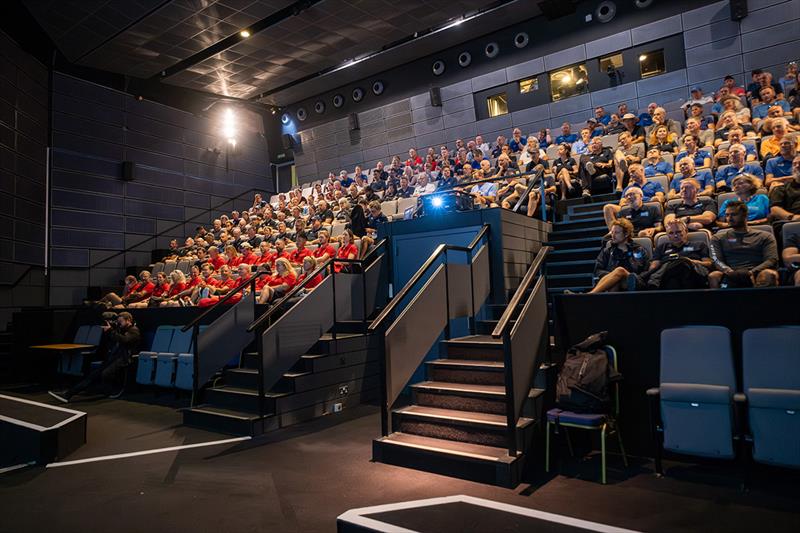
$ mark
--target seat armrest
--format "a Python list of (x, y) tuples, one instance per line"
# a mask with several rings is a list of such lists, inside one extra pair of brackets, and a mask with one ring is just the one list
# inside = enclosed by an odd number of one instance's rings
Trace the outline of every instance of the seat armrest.
[(747, 396), (743, 393), (734, 393), (733, 398), (734, 402), (738, 404), (746, 404), (747, 402)]
[(660, 395), (660, 389), (659, 387), (656, 387), (652, 388), (648, 388), (646, 392), (647, 396), (652, 398), (661, 396)]

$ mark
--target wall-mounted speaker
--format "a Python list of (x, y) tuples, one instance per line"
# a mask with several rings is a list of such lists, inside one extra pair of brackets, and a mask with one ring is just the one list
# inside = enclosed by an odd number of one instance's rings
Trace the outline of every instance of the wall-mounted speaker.
[(595, 18), (601, 23), (607, 23), (614, 19), (616, 15), (617, 10), (617, 6), (614, 2), (609, 0), (605, 0), (599, 4), (595, 10)]
[(515, 47), (519, 48), (523, 48), (529, 44), (529, 36), (526, 32), (517, 33), (514, 39), (514, 43)]
[(304, 107), (303, 109), (302, 107), (297, 109), (296, 113), (297, 117), (300, 121), (305, 121), (307, 117), (307, 112)]
[(444, 73), (445, 69), (445, 63), (441, 60), (436, 60), (432, 65), (432, 71), (434, 75), (438, 76)]
[(471, 63), (472, 58), (470, 53), (465, 51), (460, 54), (458, 58), (458, 62), (461, 67), (464, 68), (470, 65)]
[(320, 114), (324, 113), (326, 107), (324, 102), (320, 100), (316, 102), (314, 107), (316, 114)]
[(442, 107), (441, 91), (439, 87), (432, 87), (430, 90), (430, 96), (431, 106), (436, 107)]
[(741, 20), (746, 17), (749, 13), (747, 0), (730, 0), (729, 4), (730, 6), (730, 17), (732, 21), (736, 21)]
[(344, 103), (344, 97), (340, 94), (335, 94), (333, 97), (332, 101), (335, 108), (341, 108)]
[(645, 9), (649, 7), (653, 4), (654, 0), (634, 0), (634, 6), (639, 9)]
[(295, 148), (296, 144), (294, 137), (290, 134), (283, 134), (281, 138), (282, 138), (282, 146), (284, 150), (289, 150)]
[(363, 99), (364, 95), (364, 91), (362, 88), (358, 87), (352, 91), (352, 98), (355, 102), (359, 102)]
[(135, 179), (135, 172), (136, 166), (135, 162), (131, 161), (123, 161), (121, 167), (121, 179), (127, 181), (131, 181)]
[(348, 117), (349, 129), (349, 131), (352, 131), (359, 130), (360, 126), (359, 125), (358, 115), (355, 113), (350, 113)]
[(376, 95), (380, 95), (384, 92), (385, 88), (384, 82), (380, 81), (375, 81), (372, 85), (372, 92)]
[(485, 49), (485, 53), (486, 57), (491, 59), (495, 57), (499, 54), (500, 48), (497, 42), (491, 42), (486, 45)]

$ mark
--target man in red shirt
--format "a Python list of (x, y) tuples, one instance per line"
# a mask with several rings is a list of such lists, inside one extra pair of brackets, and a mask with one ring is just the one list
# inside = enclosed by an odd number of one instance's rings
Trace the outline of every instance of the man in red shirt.
[(303, 259), (308, 256), (312, 256), (312, 251), (306, 247), (307, 237), (305, 233), (298, 233), (296, 240), (297, 248), (289, 254), (288, 260), (294, 265), (302, 265)]
[(208, 262), (213, 266), (215, 270), (219, 270), (222, 266), (227, 264), (227, 259), (224, 255), (220, 254), (218, 248), (212, 245), (208, 250), (209, 255)]
[(253, 251), (252, 245), (247, 242), (241, 243), (242, 253), (242, 263), (249, 265), (254, 265), (259, 262), (259, 258)]
[(318, 264), (322, 264), (327, 260), (335, 256), (337, 250), (329, 243), (329, 234), (327, 230), (320, 230), (318, 238), (319, 242), (317, 249), (313, 251), (313, 255), (317, 261)]
[(138, 302), (150, 297), (150, 296), (155, 288), (155, 284), (152, 280), (151, 273), (145, 270), (140, 273), (139, 282), (133, 287), (125, 298), (123, 298), (122, 303), (115, 306), (117, 308), (125, 307), (132, 303)]
[(410, 148), (408, 152), (409, 157), (404, 166), (414, 167), (421, 166), (423, 162), (422, 158), (418, 155), (416, 150), (414, 148)]
[(219, 270), (221, 278), (215, 287), (207, 283), (207, 287), (209, 290), (209, 296), (199, 300), (197, 305), (200, 307), (206, 307), (214, 305), (223, 296), (235, 287), (237, 286), (236, 279), (233, 278), (230, 268), (227, 264), (223, 264)]

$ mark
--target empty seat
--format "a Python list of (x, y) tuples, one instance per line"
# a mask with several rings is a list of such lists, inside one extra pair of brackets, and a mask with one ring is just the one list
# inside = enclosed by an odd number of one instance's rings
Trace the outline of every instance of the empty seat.
[(384, 215), (389, 217), (397, 213), (397, 200), (388, 200), (390, 201), (385, 201), (381, 203), (381, 209)]
[(743, 387), (746, 397), (753, 458), (758, 462), (781, 466), (800, 467), (800, 390), (800, 327), (789, 326), (746, 330), (743, 335)]
[(192, 340), (193, 333), (191, 329), (185, 332), (181, 331), (180, 327), (175, 327), (174, 332), (168, 350), (162, 353), (157, 353), (155, 375), (153, 381), (155, 385), (163, 387), (172, 387), (174, 384), (177, 362), (179, 355), (184, 354), (191, 353), (192, 349)]
[(173, 326), (159, 326), (154, 336), (150, 351), (143, 351), (139, 353), (136, 378), (136, 382), (140, 384), (149, 385), (153, 383), (155, 374), (157, 357), (159, 353), (167, 352), (169, 350), (174, 331)]
[(165, 265), (163, 262), (158, 262), (154, 264), (153, 264), (151, 268), (151, 273), (154, 277), (155, 276), (159, 273), (164, 271)]
[(559, 145), (555, 144), (552, 144), (547, 147), (546, 152), (548, 159), (553, 160), (557, 158), (558, 156), (558, 151)]
[(164, 271), (168, 274), (175, 270), (177, 267), (177, 261), (173, 260), (171, 260), (165, 262)]
[(187, 275), (189, 276), (192, 263), (190, 260), (186, 259), (181, 259), (177, 264), (177, 265), (176, 269), (182, 272)]
[(82, 325), (77, 329), (73, 342), (76, 344), (85, 344), (92, 345), (95, 347), (77, 351), (72, 350), (61, 353), (60, 357), (59, 366), (60, 372), (65, 374), (79, 376), (83, 375), (88, 360), (96, 353), (97, 347), (100, 343), (103, 332), (100, 325)]
[(601, 137), (602, 143), (604, 147), (608, 147), (613, 151), (617, 149), (618, 145), (618, 135), (614, 134), (609, 135), (605, 135)]
[(665, 196), (669, 189), (669, 178), (664, 175), (656, 175), (646, 179), (649, 181), (658, 182), (662, 186)]
[(791, 242), (791, 236), (800, 236), (800, 221), (795, 222), (789, 222), (784, 224), (782, 228), (782, 238), (783, 246), (786, 247), (788, 242)]
[(402, 220), (404, 217), (406, 209), (416, 207), (418, 198), (414, 197), (409, 198), (401, 198), (397, 200), (396, 213), (392, 216), (392, 220)]
[[(194, 352), (197, 350), (193, 343), (190, 353), (179, 353), (177, 357), (174, 383), (176, 388), (183, 390), (193, 390), (194, 362)], [(209, 327), (206, 325), (199, 326), (199, 334), (204, 331)]]
[[(652, 389), (647, 393), (652, 397), (659, 396), (661, 440), (656, 444), (671, 452), (707, 457), (730, 459), (734, 457), (734, 419), (733, 400), (736, 389), (736, 383), (730, 333), (727, 328), (716, 326), (689, 326), (661, 331), (660, 389)], [(656, 452), (656, 468), (661, 473), (660, 448)]]

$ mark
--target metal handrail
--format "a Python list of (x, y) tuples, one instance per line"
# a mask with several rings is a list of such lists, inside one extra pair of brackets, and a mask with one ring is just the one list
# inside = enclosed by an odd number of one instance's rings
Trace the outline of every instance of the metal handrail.
[(248, 332), (252, 332), (268, 320), (277, 310), (281, 308), (282, 304), (294, 296), (319, 274), (334, 263), (363, 264), (368, 261), (373, 254), (380, 248), (386, 245), (387, 239), (380, 240), (362, 259), (344, 259), (332, 257), (327, 260), (300, 283), (296, 285), (286, 294), (259, 317), (250, 324), (246, 330)]
[(471, 253), (488, 231), (489, 225), (485, 224), (467, 247), (451, 245), (444, 243), (440, 244), (406, 284), (373, 321), (368, 328), (369, 331), (374, 331), (379, 328), (382, 323), (386, 318), (399, 304), (411, 289), (422, 277), (429, 267), (430, 268), (439, 257), (448, 250), (461, 251)]
[(264, 190), (263, 188), (252, 188), (241, 193), (211, 207), (206, 209), (200, 213), (195, 215), (188, 219), (171, 226), (155, 235), (149, 237), (121, 251), (115, 253), (89, 266), (89, 269), (93, 268), (121, 255), (132, 251), (144, 244), (152, 240), (162, 236), (175, 229), (193, 221), (199, 217), (204, 215), (221, 207), (226, 204), (243, 196), (249, 194), (256, 192), (260, 192)]
[(182, 333), (186, 331), (198, 324), (210, 313), (218, 306), (223, 304), (252, 283), (254, 283), (256, 279), (266, 274), (266, 271), (259, 271), (224, 295), (221, 299), (216, 302), (205, 311), (181, 328)]
[(550, 246), (543, 246), (539, 251), (531, 265), (516, 290), (512, 298), (491, 334), (493, 338), (499, 338), (503, 336), (517, 307), (523, 298), (526, 291), (534, 279), (548, 253), (554, 248)]

